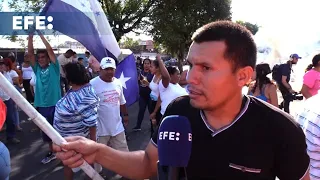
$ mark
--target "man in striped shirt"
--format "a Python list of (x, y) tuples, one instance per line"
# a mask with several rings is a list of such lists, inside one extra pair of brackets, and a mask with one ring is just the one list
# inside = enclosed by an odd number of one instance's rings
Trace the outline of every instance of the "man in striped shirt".
[(320, 180), (320, 109), (317, 105), (320, 101), (320, 95), (318, 94), (306, 100), (304, 105), (301, 111), (297, 116), (296, 118), (298, 122), (302, 128), (304, 132), (306, 137), (307, 149), (308, 154), (310, 157), (310, 176), (311, 180)]

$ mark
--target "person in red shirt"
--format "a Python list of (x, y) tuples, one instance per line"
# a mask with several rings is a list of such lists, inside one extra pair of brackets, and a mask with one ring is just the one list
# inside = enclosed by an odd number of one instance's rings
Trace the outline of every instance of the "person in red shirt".
[(6, 117), (6, 107), (3, 101), (0, 99), (0, 129), (1, 129), (5, 121)]
[[(4, 179), (5, 180), (9, 179), (9, 175), (11, 170), (10, 163), (10, 155), (9, 151), (5, 145), (0, 141), (0, 175), (0, 179)], [(3, 101), (0, 98), (0, 129), (1, 129), (5, 121), (6, 117), (6, 107)]]

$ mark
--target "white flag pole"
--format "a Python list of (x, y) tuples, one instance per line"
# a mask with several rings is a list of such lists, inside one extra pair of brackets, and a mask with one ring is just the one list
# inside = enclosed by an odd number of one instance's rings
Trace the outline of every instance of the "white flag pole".
[[(24, 98), (8, 80), (0, 73), (0, 88), (21, 108), (31, 119), (48, 137), (50, 137), (55, 144), (60, 145), (66, 141), (48, 122), (28, 101)], [(99, 174), (99, 173), (94, 170), (92, 166), (90, 166), (85, 160), (84, 162), (80, 167), (91, 179), (96, 180), (104, 180)]]

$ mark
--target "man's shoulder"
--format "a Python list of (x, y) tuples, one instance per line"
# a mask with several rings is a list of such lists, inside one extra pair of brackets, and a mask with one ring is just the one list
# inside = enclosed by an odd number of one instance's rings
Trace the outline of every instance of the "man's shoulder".
[(50, 63), (48, 69), (49, 67), (50, 73), (55, 73), (59, 75), (60, 77), (60, 73), (59, 69), (60, 71), (59, 63), (56, 59), (56, 62), (55, 63), (51, 62)]
[(99, 76), (96, 77), (92, 79), (91, 79), (89, 83), (94, 87), (97, 83)]
[(271, 128), (275, 134), (276, 132), (281, 133), (297, 131), (301, 128), (300, 127), (299, 125), (291, 115), (285, 112), (271, 104), (254, 97), (250, 96), (250, 104), (248, 113), (250, 113), (250, 118), (255, 121), (257, 120), (261, 122), (263, 124), (267, 125)]
[(63, 54), (59, 54), (61, 55), (58, 55), (56, 59), (59, 61), (66, 59), (66, 58)]
[(190, 104), (190, 97), (186, 95), (187, 96), (182, 96), (175, 99), (169, 104), (166, 110), (165, 115), (175, 115), (173, 114), (188, 116), (192, 115), (196, 112), (200, 110), (195, 108)]
[(307, 71), (304, 75), (304, 77), (309, 77), (312, 76), (310, 77), (317, 76), (320, 74), (319, 72), (312, 69), (313, 70)]

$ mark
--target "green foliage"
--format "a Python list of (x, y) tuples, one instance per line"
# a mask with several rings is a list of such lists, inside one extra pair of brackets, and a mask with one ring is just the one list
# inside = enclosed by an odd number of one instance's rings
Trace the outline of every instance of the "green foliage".
[(3, 0), (0, 0), (0, 11), (2, 11), (3, 7)]
[(144, 18), (150, 13), (151, 6), (153, 5), (156, 0), (104, 0), (100, 0), (103, 9), (108, 17), (109, 22), (111, 27), (113, 28), (113, 32), (118, 42), (124, 34), (131, 32), (137, 29), (143, 29), (146, 27), (146, 23), (147, 23)]
[(24, 48), (26, 48), (25, 38), (20, 37), (16, 35), (12, 35), (10, 36), (3, 36), (4, 38), (10, 40), (12, 42), (17, 42)]
[(9, 8), (13, 9), (14, 11), (25, 12), (40, 12), (41, 8), (43, 8), (47, 0), (10, 0), (12, 1), (8, 1), (9, 5)]
[(125, 38), (123, 42), (121, 43), (120, 44), (121, 48), (128, 49), (129, 49), (134, 52), (137, 52), (142, 49), (141, 48), (139, 45), (139, 42), (135, 40), (134, 40), (131, 38)]
[(250, 31), (252, 31), (250, 32), (254, 35), (258, 32), (259, 28), (260, 27), (256, 24), (253, 24), (248, 22), (240, 21), (236, 21), (236, 23), (237, 23), (244, 26)]
[(220, 20), (231, 20), (231, 0), (162, 0), (156, 0), (151, 14), (150, 15), (150, 21), (152, 25), (152, 29), (149, 31), (151, 35), (153, 35), (155, 41), (163, 45), (163, 47), (167, 49), (167, 51), (172, 53), (178, 57), (179, 61), (183, 60), (186, 50), (189, 46), (191, 42), (191, 37), (193, 33), (197, 29), (203, 25), (213, 21)]

